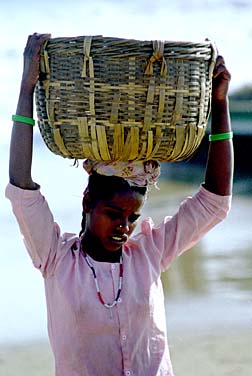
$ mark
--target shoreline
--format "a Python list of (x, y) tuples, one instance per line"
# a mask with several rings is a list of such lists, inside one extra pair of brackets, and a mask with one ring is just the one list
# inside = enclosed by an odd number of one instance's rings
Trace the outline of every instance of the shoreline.
[[(170, 350), (175, 376), (211, 376), (215, 375), (220, 376), (247, 376), (252, 373), (252, 356), (251, 352), (252, 344), (252, 327), (248, 328), (230, 327), (229, 330), (216, 328), (216, 329), (211, 328), (203, 330), (188, 329), (184, 330), (170, 329), (168, 337)], [(52, 354), (48, 340), (43, 339), (23, 344), (0, 344), (0, 374), (6, 376), (54, 376), (54, 364)]]

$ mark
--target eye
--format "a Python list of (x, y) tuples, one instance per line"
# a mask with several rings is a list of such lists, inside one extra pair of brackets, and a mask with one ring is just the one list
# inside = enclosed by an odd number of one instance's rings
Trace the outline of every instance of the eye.
[(121, 213), (117, 211), (109, 209), (108, 208), (105, 212), (105, 213), (110, 219), (115, 220), (119, 219), (121, 217)]

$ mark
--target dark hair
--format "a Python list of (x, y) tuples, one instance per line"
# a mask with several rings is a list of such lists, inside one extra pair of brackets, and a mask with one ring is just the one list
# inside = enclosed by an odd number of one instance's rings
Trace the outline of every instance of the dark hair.
[[(103, 200), (108, 200), (118, 193), (121, 193), (129, 191), (136, 192), (144, 196), (146, 195), (147, 191), (147, 187), (135, 186), (131, 185), (124, 179), (120, 177), (114, 176), (107, 176), (99, 174), (95, 172), (89, 176), (88, 183), (86, 190), (88, 191), (92, 204), (95, 205), (98, 201)], [(84, 233), (86, 221), (86, 217), (84, 209), (82, 213), (82, 218), (80, 236)]]

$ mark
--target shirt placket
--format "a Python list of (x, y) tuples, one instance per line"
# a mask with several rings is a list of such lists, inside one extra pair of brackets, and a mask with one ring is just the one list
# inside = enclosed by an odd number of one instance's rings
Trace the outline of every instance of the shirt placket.
[[(130, 365), (129, 356), (128, 335), (128, 331), (126, 323), (128, 322), (128, 317), (126, 317), (127, 311), (127, 310), (123, 308), (123, 303), (124, 305), (123, 299), (124, 298), (120, 297), (116, 306), (116, 311), (118, 316), (119, 328), (120, 341), (123, 360), (123, 374), (126, 376), (133, 376), (133, 372)], [(115, 291), (117, 291), (119, 272), (118, 265), (112, 264), (111, 267), (112, 277)], [(122, 287), (122, 292), (123, 290), (123, 285)]]

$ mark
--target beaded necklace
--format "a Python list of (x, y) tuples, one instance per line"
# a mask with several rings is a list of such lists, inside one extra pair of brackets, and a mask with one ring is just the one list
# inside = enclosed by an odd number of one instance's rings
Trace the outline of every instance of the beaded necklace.
[(109, 309), (113, 308), (117, 303), (122, 289), (123, 273), (123, 259), (121, 254), (120, 259), (119, 270), (120, 270), (119, 275), (119, 279), (118, 290), (115, 298), (113, 302), (111, 303), (105, 303), (102, 297), (99, 286), (96, 274), (95, 269), (93, 265), (89, 259), (87, 253), (82, 250), (84, 257), (88, 265), (92, 272), (94, 279), (97, 293), (99, 301), (100, 301), (103, 306)]

